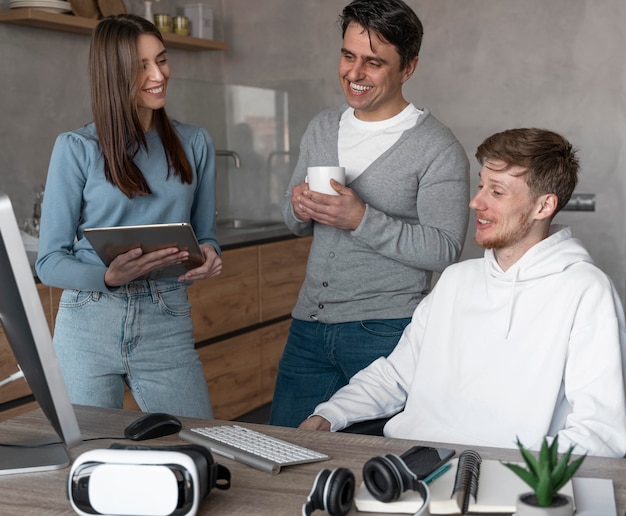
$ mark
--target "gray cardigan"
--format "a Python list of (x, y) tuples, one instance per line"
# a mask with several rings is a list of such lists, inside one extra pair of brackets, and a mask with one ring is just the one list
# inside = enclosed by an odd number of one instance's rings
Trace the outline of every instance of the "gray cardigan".
[(469, 193), (468, 160), (464, 150), (451, 131), (425, 109), (413, 128), (404, 132), (397, 142), (348, 185), (366, 204), (365, 216), (355, 231), (343, 230), (314, 222), (302, 223), (295, 216), (290, 202), (292, 187), (304, 182), (308, 166), (338, 165), (338, 134), (340, 117), (347, 105), (320, 113), (310, 123), (301, 141), (299, 158), (282, 204), (284, 219), (290, 230), (300, 236), (314, 235), (307, 266), (307, 273), (292, 314), (295, 319), (335, 323), (374, 319), (388, 319), (410, 317), (418, 303), (430, 291), (432, 271), (440, 271), (459, 259), (467, 230)]

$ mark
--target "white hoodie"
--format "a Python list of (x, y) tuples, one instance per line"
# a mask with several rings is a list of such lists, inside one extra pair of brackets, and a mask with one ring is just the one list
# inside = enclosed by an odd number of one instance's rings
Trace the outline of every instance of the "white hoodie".
[(553, 225), (551, 235), (533, 247), (516, 263), (505, 272), (498, 266), (492, 250), (487, 250), (483, 259), (467, 260), (448, 267), (442, 275), (432, 293), (419, 304), (395, 351), (386, 359), (382, 357), (354, 376), (349, 384), (314, 411), (331, 422), (331, 430), (339, 430), (355, 422), (396, 414), (385, 427), (385, 436), (470, 445), (514, 448), (517, 436), (525, 446), (538, 450), (544, 436), (558, 433), (561, 452), (571, 444), (577, 445), (574, 453), (620, 457), (626, 455), (626, 402), (623, 376), (626, 338), (623, 309), (610, 279), (592, 263), (592, 259), (568, 228)]

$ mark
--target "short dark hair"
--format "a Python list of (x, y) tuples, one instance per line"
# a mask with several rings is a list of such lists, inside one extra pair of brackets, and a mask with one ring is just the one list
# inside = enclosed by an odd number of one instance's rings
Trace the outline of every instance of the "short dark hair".
[(555, 214), (568, 203), (575, 188), (578, 180), (579, 162), (577, 155), (577, 151), (568, 140), (556, 133), (548, 130), (533, 128), (518, 128), (504, 131), (493, 135), (488, 138), (479, 146), (475, 155), (478, 161), (483, 166), (488, 159), (497, 159), (505, 162), (510, 167), (517, 166), (525, 168), (524, 176), (532, 194), (537, 196), (549, 193), (553, 193), (559, 197)]
[(400, 56), (402, 69), (406, 68), (412, 59), (418, 56), (423, 35), (423, 26), (415, 12), (405, 3), (401, 0), (354, 0), (345, 7), (339, 17), (339, 23), (343, 37), (349, 24), (353, 22), (364, 28), (368, 33), (372, 31), (378, 34), (381, 38), (394, 46)]

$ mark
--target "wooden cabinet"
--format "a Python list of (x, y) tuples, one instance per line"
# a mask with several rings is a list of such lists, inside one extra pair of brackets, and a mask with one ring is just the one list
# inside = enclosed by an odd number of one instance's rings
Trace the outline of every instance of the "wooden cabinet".
[(261, 320), (267, 321), (290, 313), (296, 301), (305, 273), (311, 238), (298, 238), (259, 246), (259, 269)]
[(196, 341), (201, 344), (198, 348), (217, 419), (232, 419), (271, 401), (280, 357), (286, 340), (290, 323), (289, 315), (295, 303), (305, 272), (311, 238), (286, 240), (225, 251), (223, 255), (223, 273), (217, 278), (196, 283), (189, 289)]
[(188, 288), (188, 293), (192, 308), (192, 317), (194, 325), (194, 335), (196, 342), (202, 342), (210, 338), (225, 334), (258, 323), (260, 319), (260, 310), (258, 280), (259, 276), (258, 251), (259, 245), (230, 250), (226, 250), (223, 254), (223, 266), (222, 273), (214, 278), (197, 282)]
[(306, 270), (306, 263), (311, 242), (309, 238), (295, 238), (223, 251), (223, 271), (218, 277), (198, 282), (188, 288), (191, 305), (195, 339), (198, 343), (276, 319), (289, 315), (296, 301)]
[(216, 419), (231, 419), (262, 405), (261, 392), (260, 357), (260, 350), (261, 346), (258, 329), (238, 336), (203, 347), (198, 350), (202, 361)]
[(272, 401), (278, 365), (289, 329), (290, 320), (285, 320), (200, 348), (199, 352), (203, 365), (216, 418), (230, 420)]
[[(305, 272), (311, 238), (297, 238), (226, 250), (223, 254), (223, 270), (221, 275), (213, 279), (197, 282), (188, 289), (191, 302), (195, 336), (217, 419), (232, 419), (271, 401), (278, 364), (287, 336), (290, 323), (289, 315), (295, 303)], [(22, 379), (0, 387), (0, 421), (28, 411), (36, 406), (36, 402), (23, 402), (31, 393), (26, 380)], [(38, 290), (51, 332), (58, 307), (61, 290), (37, 284)], [(0, 380), (18, 371), (16, 362), (0, 324)], [(137, 409), (137, 404), (127, 391), (124, 402), (125, 408)]]
[[(10, 347), (2, 325), (0, 323), (0, 381), (18, 371), (17, 362)], [(6, 404), (10, 407), (12, 401), (32, 395), (30, 389), (26, 381), (23, 378), (7, 384), (0, 388), (0, 406)], [(48, 323), (51, 330), (53, 325), (53, 313), (51, 293), (49, 288), (39, 284), (37, 288)], [(13, 416), (20, 412), (20, 408), (16, 408)]]

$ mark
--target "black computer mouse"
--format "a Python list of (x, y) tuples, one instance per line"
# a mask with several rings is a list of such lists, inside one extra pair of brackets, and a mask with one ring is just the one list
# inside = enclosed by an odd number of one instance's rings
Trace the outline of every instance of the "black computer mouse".
[(179, 419), (174, 416), (164, 413), (148, 413), (134, 421), (126, 427), (124, 434), (127, 439), (136, 440), (145, 440), (170, 435), (176, 433), (181, 430), (182, 424)]

